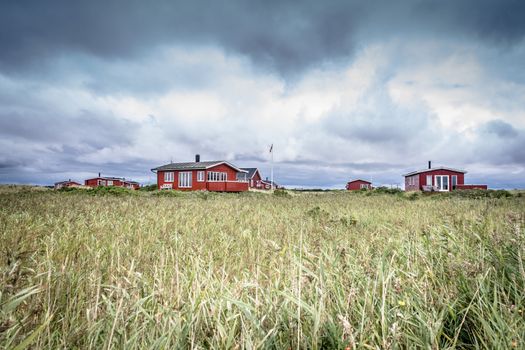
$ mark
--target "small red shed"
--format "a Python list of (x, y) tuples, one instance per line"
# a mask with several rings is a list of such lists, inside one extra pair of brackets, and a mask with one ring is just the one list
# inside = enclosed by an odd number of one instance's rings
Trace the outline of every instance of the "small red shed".
[(367, 190), (372, 189), (372, 183), (368, 181), (360, 179), (355, 179), (357, 180), (353, 180), (347, 183), (346, 188), (348, 190), (354, 190), (369, 189)]
[(185, 191), (203, 190), (223, 192), (238, 192), (247, 191), (249, 187), (249, 183), (246, 177), (247, 171), (239, 168), (226, 161), (200, 161), (200, 156), (196, 155), (195, 162), (176, 163), (172, 163), (157, 167), (151, 170), (157, 174), (157, 183), (158, 189), (187, 190)]
[(465, 185), (464, 180), (466, 172), (467, 171), (445, 167), (438, 167), (432, 168), (430, 160), (429, 163), (428, 168), (411, 172), (404, 175), (405, 179), (405, 191), (416, 191), (420, 190), (425, 191), (430, 191), (447, 192), (452, 190), (469, 189), (487, 189), (487, 185)]

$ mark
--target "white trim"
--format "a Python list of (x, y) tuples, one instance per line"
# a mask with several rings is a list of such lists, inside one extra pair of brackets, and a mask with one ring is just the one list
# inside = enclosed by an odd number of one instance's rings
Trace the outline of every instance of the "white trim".
[[(447, 192), (450, 191), (450, 176), (448, 175), (435, 175), (434, 177), (434, 181), (436, 185), (437, 191), (443, 192)], [(446, 178), (447, 179), (446, 184), (447, 182), (447, 187), (445, 190), (444, 185), (444, 181), (442, 181)], [(439, 181), (438, 182), (438, 177), (441, 180)]]
[(165, 172), (164, 173), (164, 182), (173, 183), (174, 181), (174, 172), (172, 171), (167, 171)]
[[(227, 182), (227, 172), (220, 172), (212, 171), (208, 171), (207, 174), (207, 181), (210, 182)], [(230, 181), (233, 182), (239, 182), (237, 181)]]
[(192, 172), (190, 171), (183, 171), (185, 172), (179, 171), (178, 176), (178, 187), (181, 188), (192, 188)]
[(419, 170), (407, 173), (403, 175), (405, 177), (414, 175), (427, 172), (431, 172), (437, 170), (446, 170), (450, 171), (455, 172), (466, 174), (468, 172), (464, 170), (463, 170), (446, 167), (435, 167), (437, 168), (425, 169)]
[(197, 182), (205, 182), (205, 171), (197, 171)]
[(225, 164), (238, 171), (239, 172), (248, 173), (248, 171), (238, 168), (232, 164), (226, 161), (223, 161), (216, 163), (212, 165), (206, 167), (206, 169), (209, 169), (216, 166), (220, 165)]

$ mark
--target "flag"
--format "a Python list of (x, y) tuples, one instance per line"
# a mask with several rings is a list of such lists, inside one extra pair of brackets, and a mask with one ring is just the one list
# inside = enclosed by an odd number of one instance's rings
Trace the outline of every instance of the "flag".
[(273, 144), (271, 144), (269, 151), (269, 153), (272, 153), (273, 148)]

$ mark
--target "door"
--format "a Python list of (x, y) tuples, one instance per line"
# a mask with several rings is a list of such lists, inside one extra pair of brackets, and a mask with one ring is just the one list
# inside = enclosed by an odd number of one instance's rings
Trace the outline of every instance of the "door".
[(435, 186), (436, 186), (438, 191), (449, 191), (449, 176), (447, 175), (436, 175), (435, 178)]

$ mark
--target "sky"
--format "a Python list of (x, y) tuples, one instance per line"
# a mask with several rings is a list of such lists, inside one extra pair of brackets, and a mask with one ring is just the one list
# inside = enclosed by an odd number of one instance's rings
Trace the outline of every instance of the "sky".
[(521, 0), (499, 0), (299, 1), (217, 1), (44, 1), (0, 1), (0, 183), (23, 183), (45, 185), (70, 178), (78, 181), (98, 175), (118, 176), (154, 184), (155, 176), (149, 169), (171, 162), (192, 161), (198, 152), (203, 160), (226, 160), (240, 167), (259, 167), (264, 178), (270, 175), (269, 144), (273, 144), (275, 182), (290, 187), (343, 188), (348, 180), (359, 178), (372, 181), (376, 185), (402, 185), (404, 172), (426, 168), (429, 159), (433, 165), (467, 170), (466, 183), (487, 184), (493, 188), (525, 188), (525, 2)]

